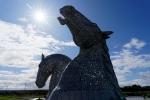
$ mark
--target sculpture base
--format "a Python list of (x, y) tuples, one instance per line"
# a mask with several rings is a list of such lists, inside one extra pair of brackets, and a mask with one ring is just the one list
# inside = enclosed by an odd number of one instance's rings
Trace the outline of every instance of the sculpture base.
[(121, 100), (121, 98), (112, 90), (108, 90), (92, 91), (66, 91), (59, 90), (55, 91), (52, 95), (53, 96), (46, 100)]

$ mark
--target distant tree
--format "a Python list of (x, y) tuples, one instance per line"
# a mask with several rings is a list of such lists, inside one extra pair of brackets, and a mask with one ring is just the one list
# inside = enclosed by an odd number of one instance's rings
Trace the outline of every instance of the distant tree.
[(140, 85), (138, 85), (134, 84), (133, 86), (132, 84), (132, 89), (138, 89), (138, 90), (142, 88)]

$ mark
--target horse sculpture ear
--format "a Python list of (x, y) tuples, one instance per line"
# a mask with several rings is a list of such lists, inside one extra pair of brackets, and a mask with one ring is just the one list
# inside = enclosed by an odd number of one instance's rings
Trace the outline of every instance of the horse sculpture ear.
[(42, 52), (42, 56), (41, 60), (43, 61), (45, 57), (43, 53)]
[(108, 36), (110, 35), (114, 32), (110, 31), (106, 31), (102, 32), (104, 40), (105, 39), (111, 38)]

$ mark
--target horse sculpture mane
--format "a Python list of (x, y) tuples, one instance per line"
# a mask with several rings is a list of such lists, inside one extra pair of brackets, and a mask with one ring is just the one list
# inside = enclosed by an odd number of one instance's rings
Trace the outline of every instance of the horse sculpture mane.
[(48, 100), (125, 100), (124, 96), (123, 96), (119, 87), (118, 83), (110, 58), (108, 48), (106, 43), (106, 39), (110, 37), (108, 36), (114, 32), (110, 31), (101, 31), (101, 30), (96, 24), (92, 22), (74, 8), (75, 7), (69, 6), (65, 6), (59, 10), (63, 17), (58, 17), (60, 24), (65, 25), (69, 28), (72, 34), (74, 43), (80, 48), (80, 51), (78, 55), (69, 63), (67, 67), (63, 73), (59, 82), (53, 91), (47, 99)]

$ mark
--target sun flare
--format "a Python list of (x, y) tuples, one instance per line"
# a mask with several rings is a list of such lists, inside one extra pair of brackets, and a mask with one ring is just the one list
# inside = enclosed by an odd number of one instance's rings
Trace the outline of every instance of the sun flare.
[(41, 10), (36, 10), (38, 11), (35, 11), (33, 16), (35, 21), (39, 23), (42, 23), (46, 22), (47, 18), (47, 15), (45, 11)]

